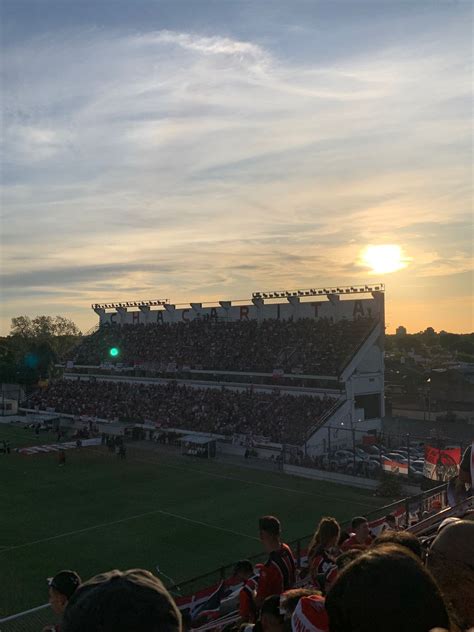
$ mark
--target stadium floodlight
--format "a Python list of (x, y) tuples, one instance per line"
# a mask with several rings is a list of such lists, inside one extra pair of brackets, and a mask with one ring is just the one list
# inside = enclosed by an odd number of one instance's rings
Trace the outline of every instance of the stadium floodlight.
[(279, 291), (253, 292), (252, 294), (252, 298), (257, 299), (271, 299), (295, 297), (302, 297), (326, 295), (335, 294), (333, 295), (360, 293), (360, 292), (367, 293), (375, 291), (384, 291), (384, 284), (379, 284), (375, 285), (348, 286), (316, 288)]
[(129, 301), (116, 302), (100, 304), (91, 304), (92, 309), (113, 309), (130, 307), (151, 306), (163, 306), (169, 303), (169, 299), (157, 299), (153, 300)]

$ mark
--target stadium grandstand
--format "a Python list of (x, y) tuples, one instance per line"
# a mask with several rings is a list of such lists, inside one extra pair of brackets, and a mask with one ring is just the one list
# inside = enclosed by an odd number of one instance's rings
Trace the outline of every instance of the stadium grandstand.
[(384, 288), (382, 284), (372, 285), (253, 293), (251, 301), (224, 301), (175, 305), (166, 300), (96, 304), (92, 307), (99, 317), (99, 327), (84, 340), (66, 361), (63, 381), (54, 383), (31, 399), (29, 405), (37, 409), (115, 421), (150, 422), (157, 426), (229, 436), (234, 435), (259, 436), (275, 443), (297, 446), (313, 456), (350, 445), (351, 438), (341, 428), (374, 433), (379, 430), (384, 411), (383, 339), (384, 335)]
[[(407, 496), (384, 505), (375, 495), (382, 471), (410, 473), (411, 459), (422, 449), (408, 443), (408, 460), (401, 450), (382, 456), (381, 432), (384, 409), (384, 286), (370, 285), (254, 293), (250, 300), (176, 305), (164, 300), (93, 304), (100, 323), (60, 365), (61, 376), (41, 386), (22, 403), (22, 412), (35, 418), (26, 431), (57, 433), (57, 441), (18, 448), (12, 458), (46, 460), (58, 451), (60, 472), (81, 470), (73, 481), (75, 498), (84, 499), (84, 515), (76, 528), (0, 549), (0, 559), (11, 555), (10, 575), (16, 574), (17, 553), (33, 545), (60, 541), (69, 560), (68, 538), (93, 537), (105, 528), (104, 549), (146, 547), (156, 536), (155, 523), (139, 535), (135, 521), (156, 518), (181, 521), (181, 577), (178, 583), (162, 571), (156, 559), (145, 559), (147, 570), (123, 572), (100, 568), (104, 573), (89, 580), (64, 570), (49, 581), (50, 603), (0, 618), (0, 632), (75, 631), (154, 632), (158, 630), (234, 631), (299, 632), (427, 632), (438, 629), (460, 632), (474, 626), (474, 580), (472, 479), (474, 475), (473, 447), (467, 449), (461, 467), (464, 478), (458, 475), (461, 447), (450, 468), (437, 467), (442, 448), (432, 446), (431, 488), (418, 494), (410, 487)], [(100, 512), (110, 499), (113, 507), (129, 501), (133, 516), (113, 515), (90, 526), (87, 507)], [(221, 566), (192, 578), (193, 556), (207, 547)], [(346, 469), (323, 476), (309, 473), (309, 464), (324, 468), (324, 460), (334, 459)], [(241, 538), (240, 557), (231, 564), (222, 536)], [(264, 512), (286, 493), (285, 522)], [(161, 533), (163, 550), (175, 546), (172, 526)], [(217, 505), (230, 520), (223, 526), (212, 523)], [(236, 458), (239, 474), (226, 470), (222, 455)], [(243, 460), (258, 455), (261, 461), (243, 475)], [(193, 538), (198, 528), (211, 529), (208, 542)], [(304, 486), (309, 480), (284, 478), (287, 473), (313, 480), (319, 493)], [(248, 547), (250, 539), (264, 550), (258, 555)], [(48, 495), (57, 488), (55, 477), (46, 486)], [(119, 536), (112, 528), (126, 524), (128, 530)], [(52, 562), (59, 570), (61, 561), (55, 548)], [(157, 499), (169, 491), (167, 508)], [(301, 524), (317, 527), (306, 535)], [(83, 546), (84, 558), (91, 558), (91, 551)], [(444, 477), (441, 486), (435, 482), (438, 473)], [(128, 488), (133, 490), (134, 499), (126, 498)], [(195, 497), (207, 504), (194, 506)]]

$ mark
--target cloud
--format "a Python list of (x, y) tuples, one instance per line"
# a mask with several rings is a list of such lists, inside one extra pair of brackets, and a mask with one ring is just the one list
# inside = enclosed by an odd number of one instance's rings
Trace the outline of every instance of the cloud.
[[(154, 288), (182, 299), (198, 292), (235, 296), (265, 285), (294, 285), (361, 280), (356, 263), (359, 250), (368, 243), (400, 243), (411, 257), (410, 274), (443, 276), (469, 269), (472, 255), (462, 233), (440, 241), (446, 222), (468, 226), (470, 145), (469, 136), (468, 68), (459, 61), (461, 49), (441, 41), (421, 46), (414, 39), (380, 50), (378, 55), (353, 55), (307, 59), (304, 64), (288, 58), (277, 47), (244, 38), (169, 30), (136, 32), (99, 28), (58, 31), (4, 49), (3, 74), (8, 86), (4, 115), (3, 257), (9, 268), (3, 275), (3, 288), (12, 292), (10, 314), (18, 308), (13, 291), (20, 286), (40, 292), (65, 292), (75, 309), (93, 291), (98, 300), (148, 294)], [(437, 235), (425, 239), (430, 226)]]

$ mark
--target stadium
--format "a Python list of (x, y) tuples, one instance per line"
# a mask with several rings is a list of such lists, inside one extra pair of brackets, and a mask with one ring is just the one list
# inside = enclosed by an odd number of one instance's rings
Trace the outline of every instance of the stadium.
[[(114, 568), (144, 568), (160, 578), (183, 614), (188, 630), (233, 629), (257, 619), (243, 615), (241, 596), (245, 588), (258, 607), (269, 557), (263, 546), (261, 516), (277, 516), (282, 526), (281, 536), (291, 547), (295, 568), (276, 595), (298, 588), (313, 592), (299, 595), (323, 604), (345, 575), (335, 564), (344, 547), (343, 532), (358, 550), (370, 545), (357, 539), (358, 520), (370, 530), (369, 541), (385, 532), (411, 533), (425, 554), (446, 519), (472, 518), (472, 492), (448, 482), (457, 476), (462, 449), (429, 448), (412, 441), (402, 445), (383, 435), (384, 383), (385, 287), (379, 284), (254, 292), (250, 299), (174, 304), (167, 299), (97, 304), (91, 305), (100, 322), (57, 366), (56, 375), (23, 398), (17, 414), (4, 418), (0, 430), (6, 453), (0, 463), (9, 491), (1, 501), (8, 520), (3, 521), (0, 545), (2, 588), (0, 599), (0, 631), (38, 630), (56, 620), (46, 601), (46, 579), (64, 568), (74, 569), (84, 579)], [(324, 563), (314, 554), (313, 535), (323, 516), (331, 516), (339, 526)], [(328, 621), (295, 624), (295, 608), (289, 614), (294, 629), (328, 630)], [(250, 560), (255, 586), (236, 572), (238, 560)], [(381, 482), (398, 485), (391, 498), (379, 496)], [(419, 483), (423, 476), (431, 480), (430, 490), (420, 491)], [(443, 616), (432, 624), (442, 626)]]

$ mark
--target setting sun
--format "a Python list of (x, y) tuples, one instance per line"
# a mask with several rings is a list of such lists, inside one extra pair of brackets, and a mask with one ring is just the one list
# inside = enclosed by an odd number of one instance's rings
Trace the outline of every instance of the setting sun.
[(405, 268), (408, 264), (407, 258), (403, 256), (401, 247), (397, 245), (383, 245), (375, 246), (371, 245), (366, 247), (361, 256), (361, 264), (370, 268), (373, 273), (380, 274), (391, 273)]

